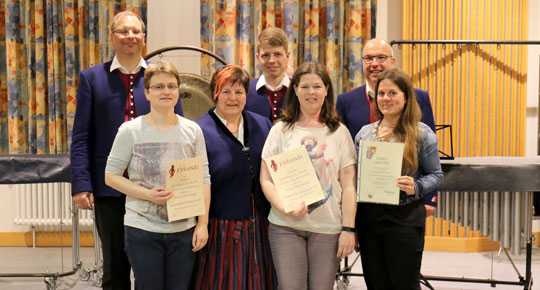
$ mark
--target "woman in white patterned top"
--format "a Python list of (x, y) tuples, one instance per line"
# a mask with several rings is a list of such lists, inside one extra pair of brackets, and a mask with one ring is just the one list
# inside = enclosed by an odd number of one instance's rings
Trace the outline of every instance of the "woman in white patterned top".
[(286, 212), (264, 161), (261, 167), (261, 185), (268, 200), (271, 204), (269, 238), (278, 280), (279, 289), (293, 290), (298, 289), (332, 289), (340, 258), (347, 257), (355, 248), (355, 237), (354, 233), (356, 206), (355, 181), (356, 151), (350, 134), (345, 126), (339, 122), (339, 118), (335, 112), (332, 84), (326, 69), (321, 64), (308, 62), (299, 66), (292, 77), (291, 83), (286, 95), (283, 118), (272, 127), (263, 149), (262, 158), (268, 158), (302, 145), (306, 147), (325, 196), (321, 201), (308, 205), (301, 203), (293, 212)]

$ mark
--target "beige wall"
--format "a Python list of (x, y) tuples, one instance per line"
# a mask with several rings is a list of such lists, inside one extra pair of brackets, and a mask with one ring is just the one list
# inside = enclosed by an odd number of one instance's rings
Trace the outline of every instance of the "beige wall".
[[(401, 24), (402, 20), (401, 9), (401, 0), (379, 0), (377, 3), (377, 22), (376, 33), (375, 37), (389, 41), (402, 39), (401, 34)], [(401, 51), (395, 47), (393, 48), (396, 59), (396, 66), (401, 68)]]
[(28, 227), (17, 226), (12, 222), (16, 216), (15, 207), (16, 203), (16, 199), (15, 190), (13, 185), (0, 185), (0, 232), (7, 232), (28, 231)]
[[(539, 74), (540, 68), (540, 45), (530, 45), (528, 48), (528, 53), (527, 92), (527, 107), (526, 130), (526, 156), (533, 156), (538, 155), (538, 149), (539, 130), (538, 126), (539, 106), (539, 84), (540, 78)], [(540, 0), (529, 0), (529, 40), (540, 40), (540, 18), (538, 17), (540, 10)]]
[[(184, 45), (200, 47), (200, 0), (179, 1), (175, 0), (161, 0), (159, 1), (148, 1), (148, 11), (147, 20), (148, 24), (147, 35), (147, 53), (166, 47)], [(165, 53), (163, 57), (171, 62), (177, 67), (180, 72), (190, 72), (200, 74), (200, 53), (184, 50), (176, 50), (174, 51)]]

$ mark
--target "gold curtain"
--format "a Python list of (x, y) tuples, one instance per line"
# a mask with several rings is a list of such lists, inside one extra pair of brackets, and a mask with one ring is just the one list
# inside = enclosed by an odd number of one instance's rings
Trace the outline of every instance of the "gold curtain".
[[(361, 59), (361, 50), (365, 42), (374, 35), (377, 0), (267, 0), (263, 1), (253, 0), (201, 0), (201, 46), (221, 56), (229, 63), (235, 63), (245, 68), (253, 77), (257, 77), (262, 73), (255, 59), (255, 44), (259, 32), (268, 27), (278, 27), (283, 29), (289, 40), (290, 57), (287, 71), (290, 76), (298, 65), (306, 61), (324, 62), (333, 81), (335, 94), (343, 93), (364, 83)], [(202, 74), (208, 77), (211, 73), (211, 68), (219, 66), (214, 59), (202, 58)]]
[(119, 0), (111, 1), (101, 0), (89, 1), (75, 0), (25, 1), (5, 0), (0, 3), (0, 54), (0, 154), (64, 154), (68, 152), (76, 104), (76, 92), (79, 71), (110, 59), (114, 52), (109, 43), (109, 25), (115, 13), (122, 10), (132, 10), (146, 18), (146, 0)]

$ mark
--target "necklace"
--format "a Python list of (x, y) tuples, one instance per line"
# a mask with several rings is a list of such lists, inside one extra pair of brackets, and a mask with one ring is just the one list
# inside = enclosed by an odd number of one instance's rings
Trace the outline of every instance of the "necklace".
[(381, 127), (392, 128), (392, 129), (396, 127), (397, 126), (393, 126), (387, 125), (382, 123), (382, 119), (379, 123), (380, 128)]
[[(381, 121), (377, 121), (373, 127), (372, 132), (373, 140), (391, 142), (395, 142), (394, 138), (393, 129), (395, 127), (383, 126), (381, 125)], [(382, 129), (385, 128), (390, 128), (389, 130), (387, 129)]]

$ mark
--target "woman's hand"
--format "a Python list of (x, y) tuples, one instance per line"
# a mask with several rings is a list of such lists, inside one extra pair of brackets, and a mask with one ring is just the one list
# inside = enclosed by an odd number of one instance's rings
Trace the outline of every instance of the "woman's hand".
[(160, 205), (165, 205), (166, 203), (173, 195), (172, 191), (166, 189), (161, 187), (156, 187), (158, 188), (149, 189), (147, 193), (147, 200), (157, 204)]
[(193, 233), (192, 244), (193, 248), (192, 251), (196, 252), (202, 249), (206, 244), (208, 240), (208, 229), (207, 225), (197, 224), (195, 228)]
[(337, 257), (341, 259), (342, 259), (348, 256), (355, 250), (356, 242), (356, 236), (354, 232), (342, 231), (340, 234), (338, 242), (338, 248)]
[[(308, 211), (308, 209), (304, 201), (302, 201), (297, 209), (291, 212), (285, 214), (289, 216), (300, 218), (306, 215)], [(283, 211), (285, 212), (284, 209)]]
[(401, 176), (397, 178), (397, 186), (398, 186), (400, 190), (404, 191), (407, 195), (414, 195), (415, 193), (415, 185), (414, 180), (412, 177), (408, 176)]

